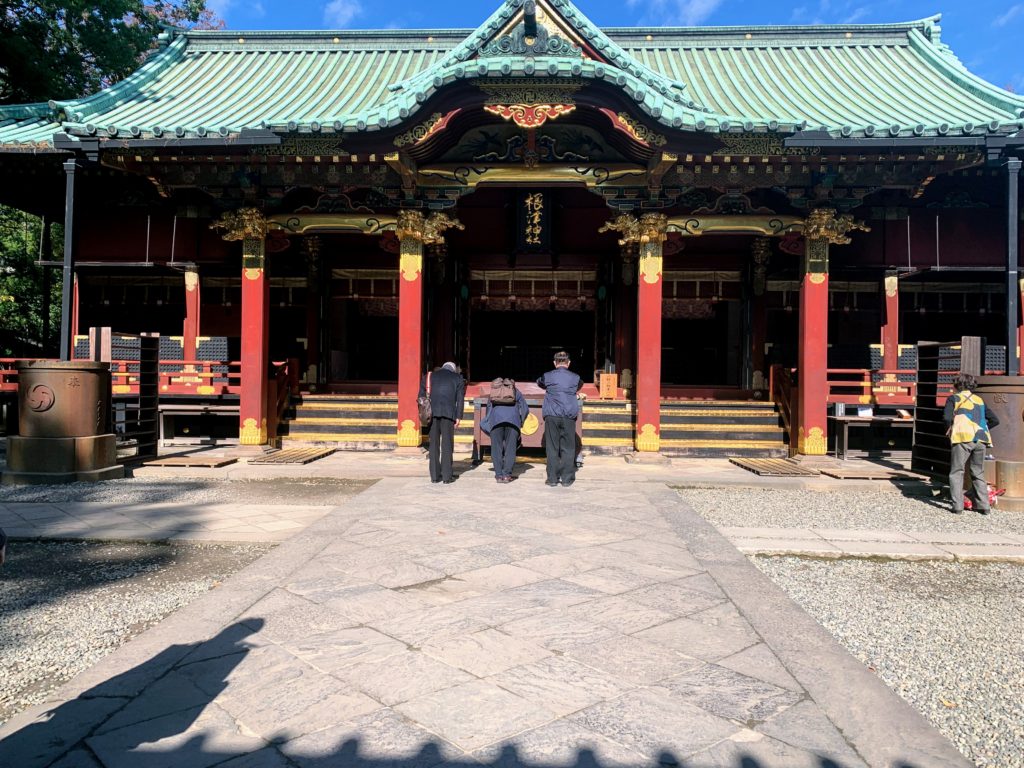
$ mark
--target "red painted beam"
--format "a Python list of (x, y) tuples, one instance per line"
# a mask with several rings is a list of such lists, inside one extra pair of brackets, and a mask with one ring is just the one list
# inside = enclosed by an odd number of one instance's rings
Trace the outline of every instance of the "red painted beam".
[(422, 368), (423, 262), (423, 242), (415, 237), (403, 237), (401, 241), (398, 320), (399, 332), (397, 443), (399, 447), (418, 447), (422, 441), (417, 404), (417, 399)]
[(184, 273), (185, 293), (185, 315), (183, 323), (183, 347), (182, 354), (184, 360), (194, 360), (197, 356), (197, 341), (200, 331), (200, 311), (201, 305), (199, 276), (197, 270), (188, 270)]
[[(657, 452), (660, 448), (660, 419), (663, 291), (661, 244), (644, 244), (641, 248), (640, 267), (638, 281), (637, 340), (636, 403), (636, 450), (646, 452)], [(646, 248), (656, 250), (656, 255), (645, 255)]]

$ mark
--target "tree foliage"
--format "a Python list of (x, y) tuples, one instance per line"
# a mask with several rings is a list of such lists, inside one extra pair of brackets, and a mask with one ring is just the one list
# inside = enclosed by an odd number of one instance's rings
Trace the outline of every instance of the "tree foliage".
[(136, 69), (143, 54), (150, 49), (162, 25), (208, 28), (219, 28), (224, 25), (205, 5), (205, 0), (157, 0), (151, 4), (138, 0), (43, 0), (39, 2), (24, 0), (0, 0), (0, 103), (21, 103), (80, 97), (125, 77)]
[[(39, 218), (7, 206), (0, 206), (0, 356), (43, 356), (54, 353), (59, 336), (61, 308), (61, 272), (57, 268), (37, 265), (44, 226)], [(56, 225), (52, 227), (53, 252), (52, 259), (62, 259), (61, 227)], [(44, 269), (49, 271), (49, 280), (44, 274)], [(49, 303), (45, 299), (44, 293), (49, 293)]]

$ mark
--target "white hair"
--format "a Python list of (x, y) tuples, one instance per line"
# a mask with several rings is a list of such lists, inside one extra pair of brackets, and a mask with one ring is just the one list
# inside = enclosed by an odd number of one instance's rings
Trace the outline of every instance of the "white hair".
[(452, 372), (457, 372), (457, 368), (456, 363), (452, 362), (447, 362), (443, 364), (442, 368), (448, 370)]

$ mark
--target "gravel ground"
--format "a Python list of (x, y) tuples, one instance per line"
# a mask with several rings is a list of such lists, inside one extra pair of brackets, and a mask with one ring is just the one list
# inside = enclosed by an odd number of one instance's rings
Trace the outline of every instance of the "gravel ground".
[(989, 516), (967, 512), (962, 515), (951, 515), (947, 501), (923, 497), (906, 496), (892, 491), (804, 491), (747, 488), (739, 489), (718, 488), (714, 489), (679, 489), (680, 496), (716, 526), (733, 527), (867, 529), (906, 532), (932, 531), (965, 533), (1024, 534), (1024, 513), (1002, 512), (996, 506)]
[(0, 572), (0, 711), (0, 724), (27, 707), (42, 702), (56, 688), (130, 639), (210, 589), (231, 574), (265, 554), (274, 545), (179, 545), (101, 544), (74, 542), (15, 542), (9, 545), (7, 563)]
[(988, 768), (1021, 768), (1024, 764), (1024, 568), (1016, 565), (839, 561), (754, 557), (754, 563), (835, 636), (839, 642), (924, 715), (976, 764)]
[(372, 481), (314, 478), (270, 478), (266, 480), (140, 479), (129, 478), (98, 483), (76, 483), (61, 485), (27, 486), (0, 486), (0, 504), (8, 502), (98, 502), (128, 504), (147, 504), (173, 502), (186, 504), (223, 503), (288, 504), (334, 506), (345, 497), (358, 493), (372, 485)]

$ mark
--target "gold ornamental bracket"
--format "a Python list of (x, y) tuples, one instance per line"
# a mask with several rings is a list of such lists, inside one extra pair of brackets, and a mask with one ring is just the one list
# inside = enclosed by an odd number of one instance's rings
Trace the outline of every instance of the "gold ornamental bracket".
[(403, 280), (411, 282), (418, 280), (422, 274), (424, 246), (444, 244), (444, 231), (450, 229), (464, 229), (464, 225), (456, 219), (444, 213), (436, 212), (426, 216), (420, 211), (407, 209), (399, 211), (395, 231), (400, 243), (400, 272)]
[(259, 209), (249, 207), (223, 213), (220, 219), (210, 224), (210, 229), (223, 229), (222, 238), (227, 241), (234, 241), (250, 239), (265, 239), (270, 225), (270, 222)]
[(456, 219), (441, 212), (436, 212), (426, 216), (419, 210), (401, 210), (398, 214), (395, 232), (400, 240), (411, 240), (419, 242), (425, 245), (436, 245), (444, 242), (444, 232), (450, 229), (464, 230), (464, 225)]
[(803, 235), (808, 240), (822, 240), (831, 245), (842, 245), (849, 244), (852, 240), (848, 233), (858, 231), (871, 232), (870, 227), (863, 222), (855, 220), (851, 214), (837, 215), (834, 209), (825, 208), (813, 209), (805, 220), (803, 227)]
[(706, 234), (743, 234), (770, 237), (800, 231), (804, 228), (804, 219), (795, 216), (747, 214), (735, 215), (691, 216), (675, 216), (668, 219), (668, 231), (687, 236), (702, 236)]
[(599, 233), (613, 231), (618, 232), (621, 236), (618, 242), (620, 246), (639, 245), (639, 273), (643, 282), (654, 285), (661, 280), (663, 269), (663, 244), (667, 238), (669, 218), (662, 213), (645, 213), (638, 219), (630, 214), (621, 214), (598, 229)]

